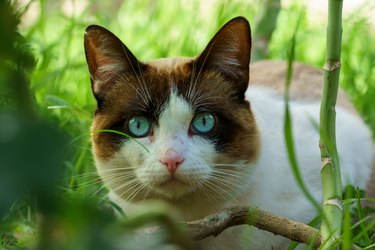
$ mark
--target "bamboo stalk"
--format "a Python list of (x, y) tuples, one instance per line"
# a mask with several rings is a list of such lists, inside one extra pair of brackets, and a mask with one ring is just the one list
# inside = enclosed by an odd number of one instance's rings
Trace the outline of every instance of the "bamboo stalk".
[(323, 94), (321, 102), (320, 117), (320, 146), (322, 165), (321, 173), (323, 197), (323, 220), (321, 228), (321, 234), (323, 241), (326, 241), (324, 245), (327, 249), (341, 234), (343, 212), (342, 205), (342, 189), (340, 169), (336, 143), (335, 127), (336, 125), (336, 115), (335, 108), (339, 82), (340, 66), (341, 40), (342, 30), (342, 8), (343, 0), (329, 0), (328, 7), (329, 12), (328, 15), (327, 40), (326, 45), (326, 62), (324, 66), (324, 83)]

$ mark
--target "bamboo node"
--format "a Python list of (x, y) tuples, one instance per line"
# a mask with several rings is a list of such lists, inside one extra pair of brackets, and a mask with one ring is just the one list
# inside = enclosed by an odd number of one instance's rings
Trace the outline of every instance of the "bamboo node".
[(332, 161), (331, 157), (325, 157), (321, 158), (322, 165), (321, 169), (322, 169), (328, 165), (332, 165), (331, 166), (333, 165), (333, 161)]
[(335, 61), (327, 60), (324, 66), (323, 67), (324, 70), (329, 71), (333, 71), (341, 67), (341, 65), (340, 61)]
[(323, 204), (326, 205), (330, 205), (338, 207), (341, 210), (343, 210), (341, 200), (337, 198), (333, 198), (335, 199), (331, 199), (325, 200)]

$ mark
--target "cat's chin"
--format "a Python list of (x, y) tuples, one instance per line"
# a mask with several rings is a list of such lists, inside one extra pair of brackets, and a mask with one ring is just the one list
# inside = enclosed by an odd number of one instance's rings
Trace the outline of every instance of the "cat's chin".
[(172, 177), (166, 181), (155, 186), (155, 191), (164, 198), (167, 199), (174, 200), (179, 199), (193, 192), (194, 188), (191, 184), (177, 178), (173, 177)]
[(177, 178), (172, 176), (171, 178), (164, 182), (159, 185), (160, 186), (166, 187), (168, 188), (179, 187), (181, 185), (187, 185), (189, 184)]

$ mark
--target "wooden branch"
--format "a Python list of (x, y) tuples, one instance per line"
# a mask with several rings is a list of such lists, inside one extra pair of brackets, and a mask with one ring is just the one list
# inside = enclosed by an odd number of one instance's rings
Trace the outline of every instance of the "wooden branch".
[(274, 215), (270, 213), (254, 208), (236, 206), (226, 209), (218, 213), (211, 215), (199, 220), (183, 223), (191, 234), (192, 239), (196, 240), (200, 240), (210, 236), (216, 236), (226, 229), (230, 227), (243, 224), (247, 224), (272, 233), (276, 235), (279, 235), (301, 243), (309, 244), (314, 241), (314, 246), (319, 247), (321, 243), (320, 235), (318, 230), (302, 223), (293, 221), (286, 218)]

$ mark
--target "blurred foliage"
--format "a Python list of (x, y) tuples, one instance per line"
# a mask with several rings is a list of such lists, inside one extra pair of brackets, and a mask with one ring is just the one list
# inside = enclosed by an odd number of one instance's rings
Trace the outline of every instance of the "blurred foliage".
[[(123, 222), (117, 222), (112, 210), (116, 206), (105, 198), (107, 193), (95, 171), (91, 154), (89, 129), (95, 104), (91, 94), (88, 71), (85, 61), (83, 46), (83, 34), (86, 26), (93, 23), (106, 27), (121, 38), (140, 60), (148, 60), (162, 57), (193, 56), (199, 54), (216, 31), (231, 18), (239, 15), (246, 16), (252, 25), (263, 9), (264, 0), (205, 1), (176, 1), (158, 0), (127, 1), (117, 0), (109, 2), (88, 0), (84, 1), (65, 0), (51, 1), (42, 0), (13, 2), (15, 9), (10, 8), (9, 1), (0, 0), (0, 248), (9, 249), (116, 249), (135, 249), (143, 245), (136, 241), (133, 229), (152, 222), (158, 222), (166, 226), (166, 233), (150, 242), (148, 248), (154, 249), (171, 241), (186, 248), (189, 244), (163, 208), (156, 214), (145, 212), (143, 216)], [(366, 4), (344, 19), (341, 83), (357, 108), (375, 132), (375, 74), (374, 70), (375, 54), (375, 27), (362, 14), (372, 5)], [(296, 21), (300, 20), (295, 51), (295, 59), (321, 68), (325, 59), (325, 25), (310, 23), (305, 6), (300, 2), (281, 9), (269, 44), (268, 55), (270, 59), (286, 59), (288, 46), (291, 40)], [(365, 236), (355, 240), (363, 245), (368, 244)], [(353, 230), (352, 235), (359, 235), (358, 231)]]
[(258, 15), (255, 24), (255, 28), (253, 33), (252, 42), (252, 46), (251, 61), (253, 62), (257, 60), (267, 59), (269, 56), (268, 46), (273, 34), (277, 24), (277, 20), (281, 9), (281, 0), (264, 0), (261, 11)]
[[(91, 178), (90, 183), (96, 185), (92, 193), (81, 191), (88, 190), (90, 185), (82, 180), (89, 176), (83, 175), (79, 180), (68, 177), (79, 171), (79, 163), (84, 164), (87, 148), (76, 150), (72, 145), (78, 138), (71, 139), (65, 126), (58, 126), (61, 120), (52, 117), (34, 102), (37, 94), (30, 81), (30, 76), (36, 63), (31, 48), (24, 37), (18, 33), (19, 15), (8, 1), (0, 1), (0, 12), (1, 21), (0, 32), (2, 36), (0, 47), (0, 84), (1, 88), (0, 127), (0, 249), (7, 249), (109, 249), (141, 249), (145, 246), (154, 249), (173, 243), (184, 248), (190, 245), (171, 216), (165, 213), (166, 209), (162, 206), (159, 212), (146, 212), (138, 217), (121, 222), (115, 217), (113, 208), (119, 208), (100, 194), (102, 187), (97, 178)], [(147, 244), (139, 244), (145, 239), (137, 236), (135, 229), (139, 230), (144, 225), (148, 225), (153, 222), (164, 226), (156, 236), (147, 240)], [(46, 96), (47, 100), (53, 104), (55, 108), (69, 108), (67, 102), (56, 96)], [(77, 110), (79, 117), (81, 108), (72, 106), (68, 109)], [(40, 63), (34, 73), (38, 73), (41, 67)], [(79, 192), (78, 187), (85, 186)]]

